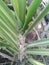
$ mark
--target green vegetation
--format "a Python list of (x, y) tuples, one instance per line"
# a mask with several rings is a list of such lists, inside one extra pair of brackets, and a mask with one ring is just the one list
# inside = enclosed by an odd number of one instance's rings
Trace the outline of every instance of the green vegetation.
[[(42, 0), (33, 0), (28, 8), (27, 14), (26, 11), (26, 0), (11, 0), (14, 10), (13, 12), (9, 9), (3, 1), (4, 0), (0, 0), (0, 37), (1, 37), (5, 40), (0, 39), (0, 47), (4, 47), (8, 49), (9, 49), (9, 50), (13, 55), (13, 59), (12, 60), (16, 61), (17, 64), (17, 60), (19, 65), (20, 65), (19, 62), (20, 60), (21, 65), (26, 65), (24, 64), (29, 62), (30, 64), (30, 65), (34, 64), (32, 65), (45, 65), (41, 63), (42, 62), (37, 61), (33, 58), (33, 54), (34, 55), (49, 56), (49, 49), (39, 49), (40, 46), (45, 46), (49, 45), (49, 38), (47, 39), (39, 40), (32, 42), (26, 43), (25, 40), (27, 35), (31, 30), (32, 28), (33, 30), (33, 26), (34, 28), (37, 24), (38, 23), (39, 23), (42, 18), (47, 14), (48, 11), (49, 13), (49, 1), (47, 5), (41, 12), (33, 22), (30, 26), (28, 26), (30, 22), (30, 21), (34, 15), (40, 5)], [(14, 60), (14, 57), (16, 57), (16, 60)], [(39, 48), (34, 48), (37, 46)]]

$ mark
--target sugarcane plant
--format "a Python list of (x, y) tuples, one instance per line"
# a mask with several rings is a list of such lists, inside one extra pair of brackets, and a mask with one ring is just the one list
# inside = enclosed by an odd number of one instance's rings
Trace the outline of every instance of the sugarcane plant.
[[(12, 53), (13, 57), (11, 58), (12, 57), (7, 57), (8, 58), (13, 62), (14, 62), (15, 60), (16, 64), (17, 65), (18, 62), (19, 65), (22, 64), (20, 65), (25, 65), (29, 63), (31, 63), (28, 65), (33, 65), (31, 64), (36, 65), (44, 65), (44, 64), (40, 62), (35, 59), (34, 59), (33, 55), (48, 56), (49, 56), (49, 49), (38, 48), (41, 46), (45, 46), (49, 45), (49, 38), (45, 39), (41, 39), (36, 41), (30, 42), (26, 42), (26, 37), (29, 32), (35, 27), (46, 14), (48, 11), (49, 13), (49, 1), (48, 3), (45, 7), (41, 12), (41, 13), (38, 14), (38, 15), (30, 26), (29, 27), (30, 20), (31, 22), (32, 16), (33, 18), (35, 14), (42, 1), (43, 0), (33, 0), (29, 6), (26, 14), (26, 0), (11, 0), (12, 6), (13, 4), (14, 11), (11, 11), (3, 1), (4, 0), (0, 0), (0, 37), (4, 39), (5, 40), (0, 40), (0, 47), (4, 48), (2, 47), (4, 47), (9, 50), (9, 53)], [(5, 56), (6, 58), (6, 54)]]

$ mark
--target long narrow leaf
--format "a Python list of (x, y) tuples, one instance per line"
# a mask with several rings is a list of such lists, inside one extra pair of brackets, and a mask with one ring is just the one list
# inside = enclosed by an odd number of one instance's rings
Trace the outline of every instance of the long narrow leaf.
[(31, 25), (25, 33), (24, 35), (27, 35), (30, 30), (37, 25), (37, 22), (38, 24), (40, 20), (45, 16), (48, 11), (49, 13), (49, 1), (47, 5), (37, 17), (33, 23), (32, 25), (31, 23)]
[(19, 9), (18, 0), (10, 0), (12, 1), (12, 5), (13, 5), (15, 11), (15, 15), (17, 19), (17, 24), (20, 29), (23, 25), (19, 17)]
[(7, 42), (5, 41), (0, 39), (0, 47), (4, 46), (2, 47), (8, 47), (10, 45), (5, 43)]
[[(2, 48), (2, 50), (7, 52), (11, 55), (14, 56), (14, 51), (13, 53), (9, 50), (6, 48)], [(1, 52), (2, 52), (2, 51), (1, 50)], [(4, 52), (3, 51), (3, 53), (4, 53)], [(6, 53), (5, 52), (5, 54), (6, 54)], [(8, 55), (8, 54), (7, 53), (7, 55)]]
[(14, 61), (14, 58), (9, 56), (5, 54), (0, 52), (0, 55), (4, 57), (4, 58), (8, 58), (9, 60)]
[(29, 42), (31, 43), (27, 45), (26, 48), (29, 48), (37, 46), (37, 47), (44, 46), (48, 46), (49, 44), (49, 38), (45, 39), (41, 40), (43, 39), (32, 42)]
[[(5, 23), (7, 28), (8, 26), (8, 28), (12, 33), (13, 35), (17, 37), (16, 35), (20, 34), (19, 33), (16, 29), (14, 26), (13, 28), (13, 26), (10, 22), (8, 18), (4, 15), (2, 11), (0, 9), (0, 23), (1, 21), (3, 25), (4, 24), (5, 26)], [(3, 20), (4, 21), (2, 21), (2, 20)]]
[(36, 65), (45, 65), (37, 61), (32, 58), (28, 58), (28, 60), (31, 64)]
[[(12, 54), (10, 53), (14, 52), (12, 53), (16, 52), (14, 48), (13, 50), (12, 46), (11, 48), (10, 45), (2, 42), (0, 42), (0, 47), (3, 48), (7, 48), (11, 51), (8, 53)], [(12, 51), (11, 50), (12, 48)]]
[(39, 6), (42, 0), (33, 0), (28, 9), (28, 10), (25, 22), (23, 28), (24, 30), (29, 23), (32, 18), (37, 10), (37, 9)]
[(6, 47), (7, 48), (11, 47), (13, 50), (17, 51), (16, 47), (12, 45), (11, 44), (10, 42), (6, 41), (5, 40), (0, 38), (0, 47)]
[(23, 24), (25, 22), (25, 18), (26, 12), (26, 0), (18, 0), (19, 8), (19, 17)]
[(22, 22), (23, 24), (25, 20), (26, 8), (26, 0), (12, 0), (13, 6), (16, 13)]
[(17, 21), (15, 17), (14, 15), (13, 17), (13, 14), (10, 10), (2, 0), (0, 0), (0, 9), (8, 18), (15, 28), (16, 25), (16, 28), (21, 27), (21, 22)]
[(0, 26), (6, 30), (16, 41), (17, 36), (14, 32), (13, 34), (13, 31), (6, 25), (2, 19), (0, 21)]
[(49, 56), (49, 49), (34, 49), (30, 50), (28, 50), (27, 49), (26, 54), (38, 55), (47, 56)]
[(19, 18), (19, 9), (18, 0), (11, 0), (12, 2), (12, 4), (16, 13), (18, 16)]
[(6, 33), (6, 31), (3, 31), (0, 27), (0, 34), (5, 40), (6, 38), (6, 41), (10, 43), (11, 46), (15, 47), (16, 50), (18, 50), (17, 44), (14, 43), (11, 39)]

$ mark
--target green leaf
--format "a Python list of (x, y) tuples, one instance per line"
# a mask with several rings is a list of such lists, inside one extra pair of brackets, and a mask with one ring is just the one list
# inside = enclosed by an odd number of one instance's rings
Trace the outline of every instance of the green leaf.
[(33, 0), (28, 9), (28, 10), (25, 22), (23, 28), (24, 30), (26, 27), (29, 23), (32, 18), (37, 10), (42, 0)]
[(18, 45), (17, 47), (16, 40), (14, 44), (14, 42), (10, 37), (12, 36), (8, 34), (6, 30), (3, 29), (5, 28), (0, 27), (0, 35), (9, 43), (11, 43), (9, 44), (15, 48), (15, 50), (18, 50)]
[(26, 8), (26, 0), (12, 0), (13, 6), (16, 13), (17, 16), (18, 14), (18, 16), (22, 22), (23, 24), (25, 20)]
[(19, 8), (19, 16), (21, 17), (19, 17), (23, 24), (25, 22), (25, 18), (26, 12), (26, 0), (18, 0)]
[(0, 39), (0, 47), (4, 48), (2, 47), (4, 47), (9, 49), (11, 53), (12, 52), (16, 52), (17, 51), (16, 48), (6, 41), (4, 39)]
[(12, 54), (17, 53), (17, 51), (10, 47), (7, 47), (7, 48)]
[[(15, 16), (13, 14), (10, 10), (2, 0), (0, 0), (0, 9), (4, 14), (10, 21), (10, 22), (13, 26), (14, 27), (18, 28), (19, 27), (20, 29), (21, 25), (21, 22), (16, 20)], [(1, 13), (0, 12), (0, 14), (1, 14)]]
[[(4, 47), (2, 47), (2, 50), (4, 50), (10, 54), (10, 55), (14, 56), (14, 52), (12, 53), (13, 52)], [(2, 51), (1, 50), (1, 52), (2, 52)]]
[(0, 35), (4, 36), (4, 38), (8, 41), (13, 45), (14, 45), (15, 48), (18, 48), (17, 41), (16, 43), (17, 37), (19, 34), (19, 32), (16, 24), (16, 20), (14, 16), (7, 6), (6, 6), (2, 0), (0, 0)]
[(49, 1), (48, 3), (44, 9), (42, 11), (37, 17), (28, 29), (24, 34), (25, 35), (27, 35), (30, 30), (37, 25), (37, 23), (41, 22), (40, 21), (46, 14), (47, 13), (49, 12)]
[(45, 65), (37, 61), (32, 58), (29, 58), (27, 59), (31, 64), (36, 65)]
[(7, 45), (5, 40), (1, 40), (0, 38), (0, 47), (8, 47), (9, 45), (8, 43)]
[(2, 25), (2, 28), (0, 25), (0, 27), (2, 31), (5, 35), (6, 37), (6, 35), (10, 38), (13, 43), (16, 43), (16, 40), (9, 34), (8, 30), (4, 29)]
[(23, 25), (20, 19), (19, 18), (19, 9), (18, 0), (11, 0), (12, 2), (13, 7), (14, 7), (16, 19), (17, 19), (17, 24), (19, 28), (20, 30)]
[[(8, 28), (15, 37), (18, 37), (16, 36), (20, 33), (16, 30), (15, 26), (14, 28), (13, 26), (10, 22), (8, 18), (4, 15), (2, 11), (0, 11), (0, 15), (1, 13), (0, 18), (1, 18), (0, 21), (4, 26)], [(1, 25), (1, 24), (0, 23), (0, 25)]]
[[(5, 48), (9, 48), (10, 52), (13, 52), (13, 53), (16, 52), (11, 46), (10, 48), (10, 45), (6, 43), (5, 44), (2, 40), (2, 43), (0, 40), (0, 47), (3, 48), (4, 47)], [(11, 50), (12, 48), (12, 51)]]
[(18, 16), (19, 18), (19, 9), (18, 0), (11, 0), (12, 2), (12, 4), (16, 13)]
[(26, 48), (37, 47), (44, 46), (48, 46), (49, 44), (49, 38), (45, 39), (43, 39), (32, 42), (30, 42), (27, 46), (26, 44)]
[(8, 26), (1, 18), (0, 21), (0, 26), (6, 30), (16, 41), (17, 39), (17, 35), (13, 32), (14, 31), (9, 28), (11, 27), (8, 27)]
[(26, 54), (38, 55), (47, 56), (49, 56), (49, 49), (30, 49), (32, 50), (28, 49), (26, 52)]

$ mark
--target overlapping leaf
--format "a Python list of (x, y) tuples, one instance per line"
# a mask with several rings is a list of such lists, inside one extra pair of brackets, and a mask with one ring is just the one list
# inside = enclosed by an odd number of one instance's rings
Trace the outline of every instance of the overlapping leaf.
[(49, 13), (49, 1), (47, 5), (43, 10), (42, 12), (41, 10), (41, 12), (34, 21), (25, 33), (24, 35), (27, 35), (30, 30), (37, 25), (37, 24), (47, 13), (48, 11)]
[[(4, 14), (10, 21), (13, 26), (17, 28), (20, 27), (21, 27), (21, 22), (16, 20), (15, 16), (13, 14), (10, 10), (2, 0), (0, 0), (0, 9)], [(1, 13), (0, 12), (0, 14), (1, 14)]]
[(25, 19), (26, 9), (26, 0), (12, 0), (12, 2), (14, 9), (16, 13), (16, 16), (17, 14), (22, 23), (24, 23)]
[(37, 61), (32, 58), (28, 58), (28, 60), (31, 64), (36, 65), (45, 65)]
[(19, 13), (20, 19), (22, 22), (23, 24), (25, 22), (25, 18), (26, 12), (26, 0), (18, 0), (19, 6)]
[(32, 50), (28, 50), (27, 49), (26, 54), (38, 55), (47, 56), (49, 56), (49, 49), (30, 49)]
[(28, 9), (26, 19), (24, 24), (23, 29), (25, 29), (32, 18), (37, 10), (42, 0), (33, 0)]
[(0, 47), (3, 48), (8, 48), (10, 50), (8, 51), (11, 55), (13, 53), (11, 52), (16, 52), (15, 48), (14, 47), (10, 45), (11, 44), (6, 42), (8, 41), (3, 40), (5, 39), (0, 38)]
[[(18, 28), (16, 23), (17, 22), (11, 11), (9, 10), (9, 8), (5, 5), (2, 0), (0, 0), (0, 35), (2, 35), (6, 40), (9, 41), (11, 44), (15, 46), (15, 49), (17, 47), (17, 42), (16, 42), (17, 41), (17, 37), (19, 34)], [(15, 45), (16, 45), (16, 46)]]
[(44, 46), (48, 46), (49, 44), (49, 38), (45, 39), (43, 39), (32, 42), (30, 42), (27, 46), (26, 44), (26, 48), (37, 47)]

